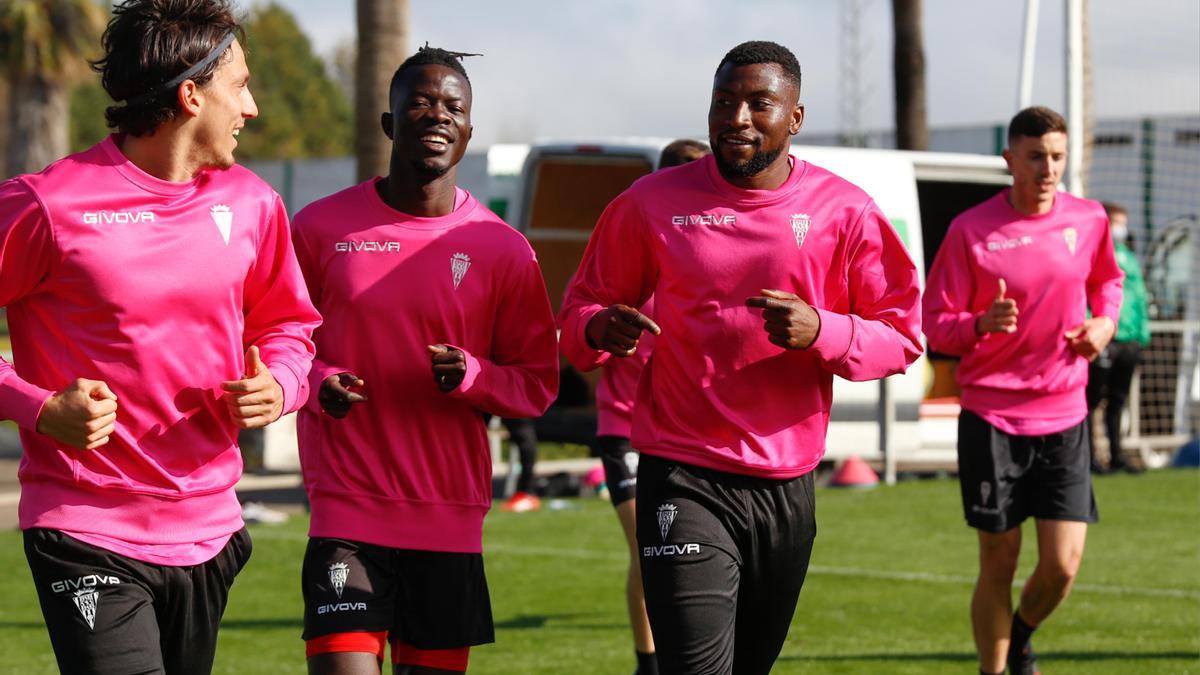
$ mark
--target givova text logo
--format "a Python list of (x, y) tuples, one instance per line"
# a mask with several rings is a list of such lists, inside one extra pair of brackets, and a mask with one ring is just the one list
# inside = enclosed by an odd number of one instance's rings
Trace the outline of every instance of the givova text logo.
[(703, 214), (688, 215), (672, 216), (671, 221), (673, 225), (686, 226), (694, 226), (701, 225), (706, 226), (729, 225), (731, 226), (736, 224), (736, 215), (732, 214), (721, 215)]
[(400, 243), (395, 241), (342, 241), (335, 243), (335, 251), (340, 252), (400, 252)]
[(91, 225), (124, 224), (144, 223), (155, 222), (156, 217), (154, 212), (148, 211), (115, 211), (101, 210), (83, 212), (83, 223)]

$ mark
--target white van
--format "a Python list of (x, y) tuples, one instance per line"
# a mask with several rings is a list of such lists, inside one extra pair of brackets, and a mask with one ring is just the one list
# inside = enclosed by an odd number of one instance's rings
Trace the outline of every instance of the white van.
[[(595, 223), (605, 206), (638, 178), (656, 169), (660, 151), (671, 139), (626, 138), (591, 142), (545, 142), (532, 145), (526, 157), (519, 182), (508, 206), (506, 220), (527, 236), (537, 253), (555, 311), (559, 308), (567, 280), (574, 274)], [(920, 272), (922, 281), (953, 217), (988, 198), (1011, 182), (1002, 158), (994, 156), (802, 146), (791, 148), (793, 155), (833, 171), (863, 188), (872, 196), (900, 234)], [(896, 461), (909, 464), (954, 466), (957, 405), (952, 361), (922, 357), (904, 374), (887, 378), (895, 424), (889, 424), (888, 440)], [(880, 441), (881, 389), (880, 382), (850, 382), (835, 377), (827, 457), (834, 460), (854, 455), (867, 459), (883, 460)], [(589, 406), (596, 375), (582, 376), (563, 362), (564, 378), (560, 399), (538, 426), (544, 440), (581, 441), (594, 430), (594, 411)]]

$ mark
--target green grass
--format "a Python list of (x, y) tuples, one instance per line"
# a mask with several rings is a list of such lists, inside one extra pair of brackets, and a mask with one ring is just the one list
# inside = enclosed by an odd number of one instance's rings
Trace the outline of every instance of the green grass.
[[(975, 534), (962, 523), (956, 480), (913, 481), (866, 491), (822, 489), (817, 497), (819, 532), (810, 573), (775, 673), (976, 673), (967, 611), (975, 564)], [(1041, 665), (1046, 673), (1200, 673), (1200, 474), (1192, 469), (1098, 478), (1096, 487), (1102, 522), (1091, 530), (1077, 590), (1035, 636)], [(488, 520), (485, 549), (497, 630), (497, 644), (472, 650), (472, 673), (632, 673), (634, 661), (621, 592), (626, 562), (621, 535), (610, 506), (598, 500), (572, 500), (569, 509), (528, 514), (493, 513)], [(255, 557), (236, 584), (222, 630), (216, 672), (242, 675), (304, 673), (298, 570), (304, 544), (305, 521), (297, 518), (287, 525), (254, 527)], [(16, 532), (0, 533), (0, 598), (0, 673), (53, 673), (53, 659)], [(1022, 577), (1033, 563), (1032, 534), (1028, 527)]]

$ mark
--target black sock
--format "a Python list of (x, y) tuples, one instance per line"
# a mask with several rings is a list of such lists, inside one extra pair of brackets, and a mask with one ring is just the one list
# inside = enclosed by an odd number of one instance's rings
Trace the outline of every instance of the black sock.
[(657, 665), (656, 654), (653, 652), (648, 653), (639, 651), (635, 651), (638, 665), (635, 675), (658, 675), (658, 670)]
[[(1036, 628), (1029, 625), (1021, 618), (1018, 610), (1013, 616), (1010, 639), (1010, 644), (1007, 659), (1010, 671), (1016, 675), (1023, 675), (1024, 670), (1032, 671), (1031, 667), (1034, 663), (1034, 657), (1031, 642), (1031, 637)], [(1019, 669), (1020, 665), (1026, 668)]]

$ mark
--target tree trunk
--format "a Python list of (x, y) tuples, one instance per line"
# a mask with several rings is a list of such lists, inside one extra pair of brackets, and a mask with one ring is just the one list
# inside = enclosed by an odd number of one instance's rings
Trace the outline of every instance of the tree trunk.
[(897, 149), (928, 150), (928, 134), (926, 100), (925, 65), (922, 31), (922, 0), (892, 0), (893, 12), (895, 108), (895, 118)]
[(68, 147), (69, 95), (67, 88), (50, 84), (41, 76), (34, 75), (10, 80), (9, 97), (9, 111), (6, 160), (6, 176), (35, 172), (67, 154)]
[(389, 172), (390, 143), (380, 128), (380, 115), (389, 110), (388, 89), (392, 75), (408, 53), (408, 0), (357, 0), (358, 55), (355, 71), (355, 99), (357, 174), (360, 181)]

